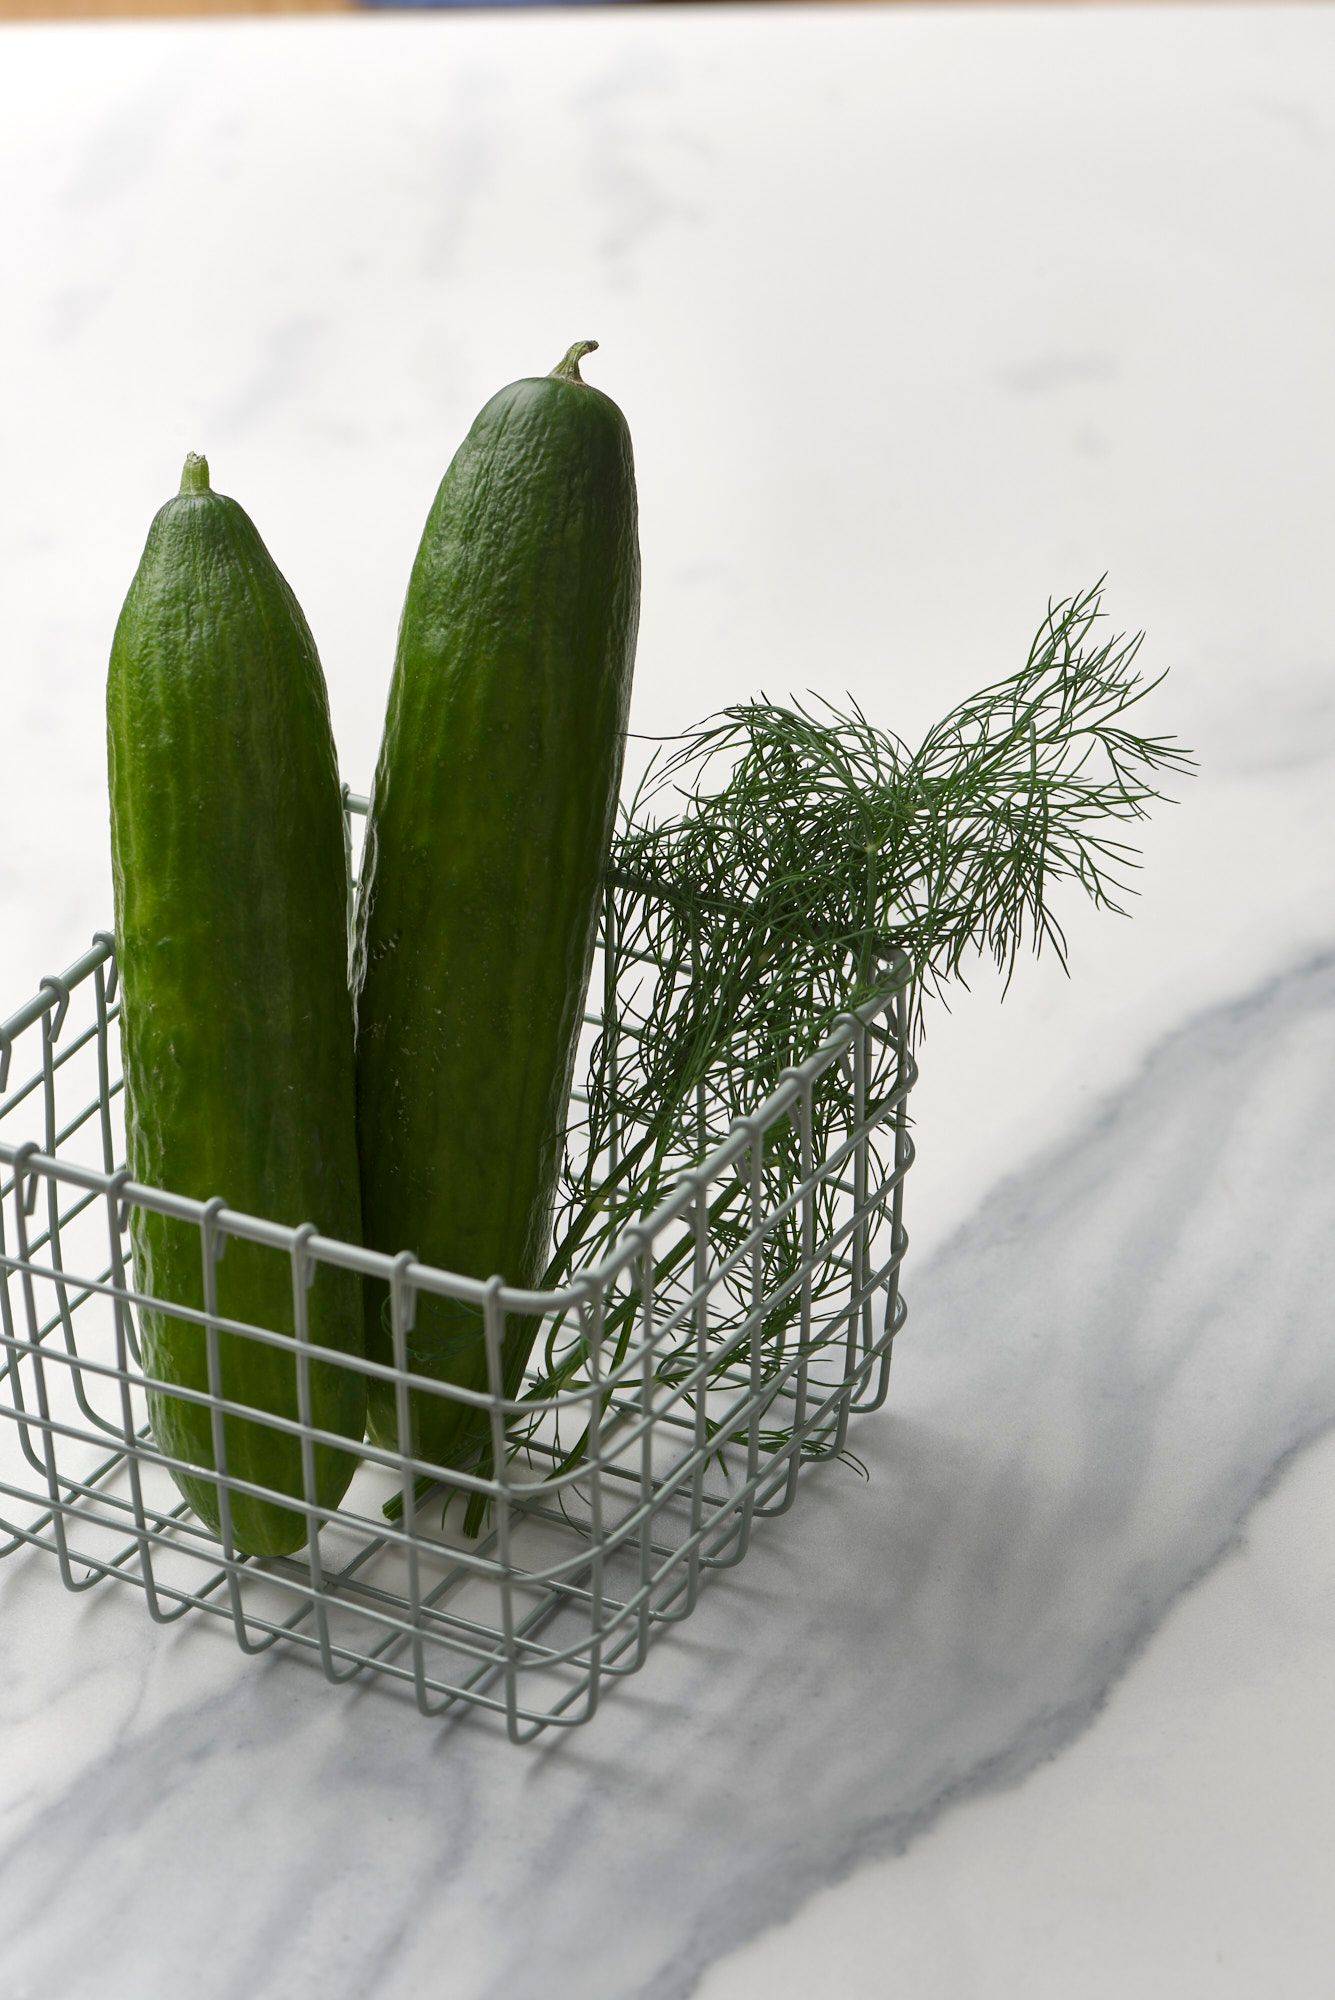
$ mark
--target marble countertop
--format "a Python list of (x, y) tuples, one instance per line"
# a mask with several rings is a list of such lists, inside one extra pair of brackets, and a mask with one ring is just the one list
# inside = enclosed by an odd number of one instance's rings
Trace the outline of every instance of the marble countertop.
[(400, 597), (426, 505), (452, 448), (490, 391), (596, 333), (589, 374), (623, 403), (636, 437), (646, 569), (635, 726), (664, 731), (756, 689), (852, 692), (909, 737), (972, 687), (1017, 665), (1048, 600), (1109, 573), (1107, 609), (1173, 671), (1155, 713), (1199, 750), (1202, 775), (1147, 830), (1143, 896), (1129, 924), (1068, 904), (1073, 978), (1028, 964), (1002, 1007), (989, 978), (931, 1020), (922, 1060), (903, 1335), (890, 1405), (853, 1439), (870, 1481), (826, 1469), (586, 1729), (522, 1753), (485, 1725), (434, 1729), (389, 1696), (335, 1692), (291, 1660), (243, 1661), (220, 1629), (152, 1629), (131, 1592), (66, 1597), (47, 1561), (16, 1556), (0, 1575), (0, 1990), (8, 2000), (419, 2000), (675, 2000), (914, 1992), (928, 2000), (1322, 1995), (1334, 1952), (1331, 1655), (1335, 1634), (1335, 837), (1335, 647), (1330, 624), (1335, 13), (1321, 9), (727, 9), (4, 32), (0, 37), (1, 483), (0, 1012), (77, 953), (109, 914), (100, 705), (109, 635), (148, 522), (193, 447), (254, 516), (318, 634), (347, 778), (370, 778)]

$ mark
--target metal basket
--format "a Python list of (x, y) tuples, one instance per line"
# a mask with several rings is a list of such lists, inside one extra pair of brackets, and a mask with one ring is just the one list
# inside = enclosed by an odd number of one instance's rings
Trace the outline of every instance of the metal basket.
[[(369, 1674), (413, 1693), (424, 1715), (480, 1709), (502, 1715), (514, 1741), (591, 1718), (606, 1685), (640, 1668), (653, 1637), (690, 1614), (706, 1576), (743, 1558), (757, 1519), (789, 1508), (803, 1462), (841, 1454), (851, 1414), (884, 1402), (893, 1339), (901, 1323), (902, 1181), (913, 1156), (905, 1109), (915, 1072), (907, 1038), (906, 965), (887, 966), (883, 991), (837, 1027), (749, 1116), (681, 1163), (674, 1191), (653, 1214), (627, 1224), (609, 1255), (549, 1293), (485, 1284), (426, 1266), (130, 1182), (124, 1169), (114, 940), (100, 933), (89, 950), (0, 1028), (0, 1556), (30, 1548), (53, 1553), (69, 1590), (117, 1580), (141, 1590), (151, 1617), (167, 1624), (194, 1610), (227, 1621), (246, 1653), (282, 1644), (311, 1656), (333, 1683)], [(493, 1446), (489, 1467), (469, 1473), (370, 1445), (340, 1506), (315, 1503), (312, 1448), (330, 1434), (207, 1395), (221, 1445), (224, 1413), (270, 1423), (301, 1440), (309, 1544), (296, 1558), (252, 1559), (206, 1527), (181, 1498), (148, 1425), (136, 1312), (152, 1300), (135, 1288), (126, 1228), (132, 1205), (197, 1225), (205, 1272), (233, 1238), (260, 1245), (291, 1263), (296, 1335), (202, 1319), (208, 1341), (248, 1338), (292, 1348), (299, 1409), (309, 1414), (309, 1362), (320, 1359), (485, 1410)], [(322, 1262), (390, 1282), (396, 1366), (385, 1369), (317, 1346), (302, 1307), (313, 1268)], [(415, 1299), (423, 1292), (470, 1302), (483, 1316), (491, 1393), (479, 1394), (409, 1374), (404, 1359)], [(556, 1391), (531, 1374), (514, 1398), (502, 1395), (502, 1335), (512, 1314), (539, 1322), (534, 1350), (576, 1355)], [(777, 1131), (801, 1145), (801, 1180), (775, 1200), (761, 1168)], [(223, 1449), (215, 1472), (220, 1491), (287, 1499), (229, 1474)], [(836, 1077), (848, 1118), (812, 1118)], [(486, 1516), (464, 1526), (464, 1495)]]

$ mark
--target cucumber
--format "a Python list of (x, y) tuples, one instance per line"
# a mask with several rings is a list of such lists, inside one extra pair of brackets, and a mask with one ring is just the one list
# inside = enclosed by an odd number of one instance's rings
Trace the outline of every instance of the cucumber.
[[(210, 489), (206, 461), (190, 455), (178, 494), (157, 513), (116, 629), (108, 677), (108, 745), (128, 1163), (134, 1179), (199, 1200), (222, 1196), (232, 1208), (291, 1225), (313, 1221), (324, 1234), (359, 1241), (352, 1006), (348, 980), (343, 809), (324, 680), (314, 642), (296, 600), (241, 506)], [(288, 1334), (295, 1333), (292, 1268), (285, 1253), (232, 1239), (216, 1268), (218, 1314)], [(198, 1311), (204, 1304), (199, 1228), (131, 1208), (133, 1264), (139, 1291)], [(216, 1530), (221, 1516), (209, 1409), (157, 1391), (149, 1394), (150, 1425), (161, 1449), (203, 1470), (173, 1474), (192, 1508)], [(225, 1331), (218, 1335), (221, 1394), (259, 1411), (295, 1419), (299, 1414), (294, 1356)], [(299, 1442), (250, 1418), (228, 1417), (224, 1437), (228, 1473), (299, 1499), (303, 1491)], [(146, 1371), (183, 1388), (209, 1389), (205, 1330), (159, 1307), (140, 1309)], [(355, 1355), (362, 1352), (360, 1284), (355, 1276), (319, 1266), (308, 1297), (311, 1340)], [(305, 1517), (278, 1503), (233, 1493), (229, 1509), (237, 1548), (262, 1557), (291, 1552), (307, 1538)], [(312, 1422), (360, 1443), (365, 1419), (365, 1378), (332, 1362), (310, 1366)], [(352, 1452), (316, 1446), (314, 1498), (336, 1506), (357, 1464)]]
[[(600, 892), (619, 788), (639, 611), (637, 508), (630, 434), (618, 406), (579, 377), (580, 342), (550, 375), (505, 387), (482, 409), (439, 486), (410, 576), (370, 813), (358, 906), (353, 981), (357, 998), (359, 1143), (366, 1242), (472, 1277), (534, 1287), (544, 1268)], [(488, 1388), (481, 1315), (469, 1307), (421, 1294), (407, 1348), (412, 1370), (474, 1389)], [(437, 1465), (465, 1465), (487, 1455), (486, 1424), (464, 1405), (422, 1390), (410, 1399), (411, 1437), (400, 1444)], [(505, 1393), (516, 1392), (537, 1324), (515, 1316), (504, 1334)], [(385, 1287), (367, 1285), (367, 1355), (391, 1359)], [(388, 1448), (399, 1444), (392, 1387), (370, 1385), (369, 1434)]]

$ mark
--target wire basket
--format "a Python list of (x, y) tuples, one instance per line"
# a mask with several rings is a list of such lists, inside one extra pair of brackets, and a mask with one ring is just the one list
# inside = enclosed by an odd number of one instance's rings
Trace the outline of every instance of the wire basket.
[[(893, 1339), (901, 1323), (902, 1181), (912, 1159), (906, 1100), (916, 1073), (908, 1044), (907, 964), (887, 965), (883, 990), (834, 1029), (749, 1116), (712, 1135), (702, 1103), (700, 1156), (682, 1160), (673, 1193), (651, 1215), (627, 1222), (610, 1253), (547, 1293), (484, 1283), (324, 1237), (130, 1182), (125, 1170), (114, 940), (107, 933), (0, 1028), (0, 1556), (31, 1547), (53, 1554), (71, 1591), (119, 1580), (142, 1591), (150, 1616), (164, 1625), (195, 1611), (226, 1621), (248, 1654), (284, 1645), (312, 1657), (332, 1683), (370, 1675), (412, 1693), (424, 1715), (480, 1709), (502, 1715), (514, 1741), (591, 1718), (606, 1686), (641, 1667), (652, 1639), (693, 1610), (704, 1578), (745, 1556), (756, 1520), (791, 1506), (803, 1462), (843, 1453), (850, 1416), (885, 1401)], [(295, 1334), (195, 1315), (208, 1341), (250, 1339), (292, 1350), (299, 1412), (310, 1418), (309, 1364), (324, 1361), (484, 1411), (493, 1445), (487, 1466), (468, 1472), (369, 1444), (341, 1505), (315, 1501), (314, 1446), (347, 1441), (210, 1393), (218, 1489), (301, 1505), (310, 1539), (295, 1558), (251, 1559), (205, 1525), (181, 1497), (147, 1422), (146, 1376), (136, 1317), (142, 1307), (181, 1307), (137, 1291), (126, 1225), (136, 1206), (197, 1226), (205, 1274), (233, 1239), (256, 1245), (291, 1265)], [(382, 1367), (315, 1344), (302, 1303), (322, 1263), (389, 1282), (395, 1365)], [(469, 1302), (485, 1332), (489, 1391), (474, 1392), (409, 1373), (405, 1343), (422, 1293)], [(227, 1471), (224, 1415), (269, 1424), (298, 1438), (306, 1482), (302, 1504)], [(518, 1317), (537, 1323), (529, 1376), (512, 1398), (502, 1394), (504, 1330)], [(800, 1153), (801, 1177), (777, 1189), (765, 1168), (779, 1133)]]

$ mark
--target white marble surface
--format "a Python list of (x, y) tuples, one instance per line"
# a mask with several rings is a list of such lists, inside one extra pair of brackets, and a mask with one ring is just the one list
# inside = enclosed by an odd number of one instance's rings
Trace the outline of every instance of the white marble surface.
[(1149, 831), (1144, 899), (1131, 925), (1071, 910), (1074, 979), (1027, 967), (1002, 1009), (987, 979), (930, 1028), (920, 1089), (905, 1333), (890, 1407), (856, 1438), (871, 1484), (826, 1472), (586, 1731), (523, 1754), (483, 1727), (435, 1731), (393, 1699), (334, 1693), (292, 1662), (244, 1663), (218, 1629), (153, 1631), (129, 1593), (68, 1599), (39, 1560), (0, 1573), (0, 1992), (14, 2000), (200, 2000), (803, 1995), (1323, 1995), (1335, 1946), (1332, 1707), (1335, 1197), (1335, 644), (1330, 633), (1335, 15), (1318, 8), (920, 13), (870, 8), (6, 32), (0, 35), (0, 560), (7, 618), (0, 731), (0, 1007), (73, 955), (109, 911), (99, 704), (108, 636), (148, 520), (193, 446), (256, 517), (321, 641), (347, 777), (370, 775), (401, 588), (442, 463), (487, 392), (591, 332), (604, 343), (589, 371), (624, 403), (637, 439), (647, 576), (635, 722), (662, 730), (756, 687), (845, 689), (910, 736), (971, 685), (1015, 663), (1048, 597), (1111, 571), (1109, 607), (1175, 669), (1160, 711), (1203, 755), (1202, 777)]

